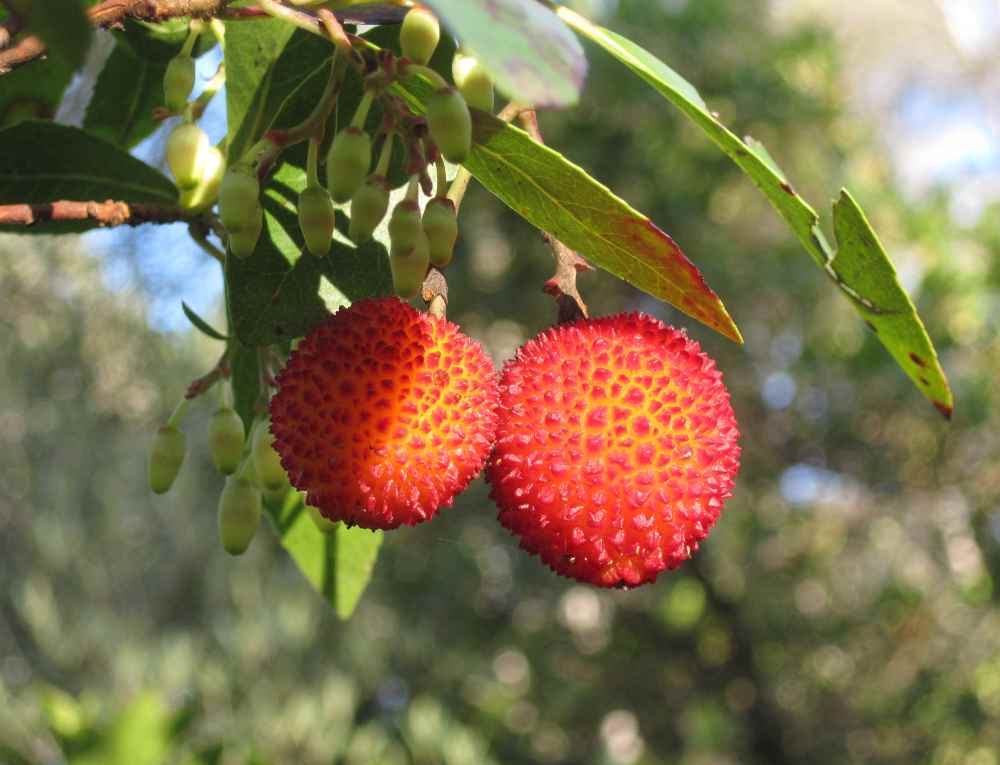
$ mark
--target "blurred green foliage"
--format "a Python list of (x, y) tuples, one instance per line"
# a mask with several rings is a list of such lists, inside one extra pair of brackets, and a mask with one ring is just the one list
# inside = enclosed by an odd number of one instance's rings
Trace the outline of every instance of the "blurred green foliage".
[[(542, 115), (546, 138), (667, 230), (705, 273), (745, 332), (739, 348), (603, 274), (582, 277), (583, 292), (595, 314), (640, 308), (687, 327), (724, 369), (743, 432), (743, 471), (728, 509), (694, 561), (637, 592), (599, 592), (555, 577), (522, 552), (500, 526), (481, 482), (430, 525), (388, 533), (373, 581), (352, 621), (343, 625), (302, 579), (271, 534), (262, 534), (243, 560), (225, 557), (215, 539), (215, 497), (222, 483), (209, 463), (203, 433), (213, 405), (200, 403), (187, 421), (191, 451), (175, 492), (157, 499), (145, 492), (144, 445), (187, 383), (210, 366), (218, 350), (209, 339), (154, 334), (145, 324), (143, 294), (109, 293), (83, 240), (0, 239), (0, 580), (0, 763), (562, 763), (654, 764), (907, 763), (996, 765), (1000, 736), (1000, 412), (995, 401), (1000, 360), (1000, 209), (970, 231), (951, 224), (945, 194), (919, 204), (903, 201), (873, 133), (841, 109), (836, 45), (820, 28), (773, 32), (760, 1), (699, 0), (693, 3), (622, 2), (608, 25), (661, 55), (694, 83), (725, 122), (764, 141), (807, 199), (826, 200), (849, 178), (909, 283), (955, 388), (958, 407), (949, 427), (928, 407), (836, 291), (822, 279), (762, 198), (731, 164), (642, 84), (588, 45), (592, 74), (580, 109)], [(451, 316), (501, 358), (553, 320), (553, 307), (540, 288), (552, 265), (539, 235), (480, 190), (472, 190), (462, 211), (461, 248), (451, 269)]]

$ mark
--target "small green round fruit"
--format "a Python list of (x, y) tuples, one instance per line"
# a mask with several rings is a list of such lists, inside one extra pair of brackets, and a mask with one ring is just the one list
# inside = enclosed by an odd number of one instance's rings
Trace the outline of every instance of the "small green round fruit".
[(148, 468), (150, 489), (157, 494), (164, 494), (170, 489), (176, 478), (184, 461), (186, 449), (186, 436), (178, 427), (168, 424), (160, 427), (154, 439), (149, 458)]
[(317, 185), (307, 187), (300, 193), (298, 201), (298, 213), (300, 228), (308, 250), (315, 256), (322, 257), (329, 253), (335, 226), (335, 212), (333, 203), (327, 190)]
[(169, 136), (166, 149), (166, 158), (177, 185), (181, 190), (193, 189), (202, 178), (207, 156), (212, 148), (207, 134), (193, 123), (185, 123), (176, 127)]
[(258, 485), (263, 489), (269, 491), (276, 491), (285, 485), (288, 481), (284, 468), (281, 464), (280, 457), (273, 446), (274, 438), (270, 431), (270, 424), (268, 420), (260, 421), (254, 431), (252, 449), (252, 458)]
[(165, 101), (167, 108), (174, 112), (180, 112), (184, 110), (189, 96), (193, 88), (195, 80), (195, 60), (189, 55), (179, 54), (168, 61), (163, 80)]
[(371, 239), (375, 230), (384, 218), (388, 208), (390, 194), (387, 182), (384, 177), (374, 175), (369, 177), (352, 198), (350, 211), (351, 215), (349, 234), (351, 240), (357, 244), (361, 244)]
[(246, 228), (228, 233), (228, 241), (229, 251), (236, 257), (241, 259), (249, 257), (254, 253), (263, 228), (263, 210), (258, 207), (256, 221)]
[(452, 72), (455, 85), (470, 107), (474, 107), (483, 111), (492, 112), (494, 108), (494, 92), (493, 81), (489, 74), (474, 57), (459, 53), (455, 53), (452, 64)]
[(427, 102), (426, 117), (431, 136), (444, 157), (454, 163), (463, 163), (468, 156), (471, 146), (471, 117), (468, 106), (460, 93), (455, 88), (450, 87), (437, 90)]
[(348, 127), (338, 133), (331, 145), (327, 158), (327, 186), (333, 199), (338, 203), (347, 202), (361, 186), (368, 174), (372, 159), (372, 150), (370, 136), (358, 128)]
[(403, 198), (394, 208), (388, 224), (391, 251), (405, 252), (411, 249), (417, 244), (419, 237), (423, 232), (419, 205), (414, 201)]
[(400, 31), (400, 43), (403, 56), (416, 64), (426, 65), (431, 58), (440, 40), (440, 26), (438, 20), (432, 12), (425, 8), (417, 6), (411, 9), (404, 18)]
[(325, 534), (334, 533), (340, 524), (331, 521), (324, 517), (317, 508), (311, 505), (306, 505), (311, 519), (318, 530)]
[(397, 295), (404, 299), (411, 299), (420, 293), (430, 263), (428, 238), (421, 228), (417, 236), (416, 243), (407, 250), (400, 250), (395, 247), (391, 247), (390, 264), (394, 289)]
[(439, 268), (447, 266), (451, 261), (458, 235), (458, 226), (456, 210), (454, 202), (446, 197), (433, 197), (426, 205), (422, 219), (424, 231), (428, 237), (430, 260), (431, 264)]
[(208, 442), (211, 459), (217, 470), (226, 475), (234, 473), (240, 464), (245, 440), (245, 431), (242, 419), (231, 407), (225, 407), (216, 411), (209, 422), (208, 433)]
[(261, 498), (259, 490), (247, 479), (229, 475), (220, 496), (218, 508), (218, 527), (220, 539), (226, 552), (232, 555), (240, 555), (247, 550), (256, 533), (261, 518)]
[(211, 147), (207, 153), (202, 171), (202, 178), (194, 188), (180, 191), (180, 206), (186, 210), (197, 212), (203, 211), (211, 206), (218, 197), (226, 167), (223, 153), (217, 147)]
[(222, 180), (219, 192), (219, 209), (220, 219), (227, 232), (229, 249), (236, 257), (243, 258), (252, 254), (263, 227), (263, 211), (259, 201), (260, 188), (256, 177), (249, 169), (242, 167), (233, 167), (226, 172)]

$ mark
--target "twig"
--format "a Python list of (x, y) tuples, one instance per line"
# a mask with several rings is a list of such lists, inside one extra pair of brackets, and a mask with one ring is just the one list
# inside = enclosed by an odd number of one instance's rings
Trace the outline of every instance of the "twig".
[(225, 253), (210, 242), (207, 237), (208, 233), (211, 229), (209, 224), (205, 219), (200, 219), (191, 222), (189, 226), (189, 234), (194, 242), (207, 254), (213, 258), (224, 267), (225, 265)]
[(448, 300), (448, 285), (443, 273), (434, 267), (430, 268), (421, 288), (421, 296), (428, 308), (428, 313), (441, 318), (445, 318)]
[(221, 356), (219, 360), (213, 368), (206, 374), (192, 381), (189, 385), (182, 400), (182, 403), (193, 399), (203, 394), (213, 386), (218, 380), (228, 378), (230, 374), (230, 370), (228, 360), (228, 348)]
[(146, 223), (166, 223), (188, 220), (193, 216), (178, 207), (141, 203), (131, 204), (119, 201), (109, 200), (103, 202), (61, 200), (49, 203), (0, 205), (0, 225), (18, 225), (29, 226), (46, 221), (76, 221), (93, 220), (100, 226), (108, 227), (125, 225), (136, 226)]

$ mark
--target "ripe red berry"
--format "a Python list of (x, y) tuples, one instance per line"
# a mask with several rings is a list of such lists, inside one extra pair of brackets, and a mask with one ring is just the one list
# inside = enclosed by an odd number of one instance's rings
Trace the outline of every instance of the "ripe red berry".
[(325, 518), (373, 529), (388, 529), (429, 520), (440, 507), (450, 506), (453, 499), (480, 472), (493, 442), (496, 420), (497, 386), (494, 366), (481, 347), (446, 320), (421, 313), (395, 298), (366, 299), (338, 312), (308, 335), (298, 346), (278, 376), (278, 391), (271, 401), (271, 427), (278, 453), (293, 485), (307, 494), (307, 504), (317, 507)]
[(732, 489), (739, 465), (738, 429), (721, 373), (693, 339), (649, 316), (632, 313), (564, 325), (548, 330), (526, 344), (505, 368), (500, 381), (500, 413), (496, 444), (486, 469), (501, 523), (519, 537), (523, 548), (539, 557), (557, 573), (602, 587), (633, 586), (652, 581), (664, 570), (675, 568), (690, 557), (715, 522)]

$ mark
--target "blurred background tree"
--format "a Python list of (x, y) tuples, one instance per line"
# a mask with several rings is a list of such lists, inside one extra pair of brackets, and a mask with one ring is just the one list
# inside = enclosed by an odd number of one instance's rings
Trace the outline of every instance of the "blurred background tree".
[[(723, 121), (769, 145), (807, 199), (827, 200), (848, 178), (872, 216), (941, 353), (959, 402), (952, 424), (943, 424), (807, 258), (755, 189), (717, 150), (614, 62), (592, 49), (586, 98), (577, 110), (542, 115), (546, 139), (668, 230), (723, 297), (748, 340), (739, 348), (604, 274), (584, 276), (581, 285), (595, 314), (638, 308), (687, 327), (724, 369), (742, 427), (743, 467), (734, 499), (695, 560), (638, 592), (600, 592), (555, 577), (521, 552), (499, 524), (481, 481), (430, 525), (389, 534), (371, 586), (351, 622), (340, 624), (267, 534), (239, 561), (218, 554), (213, 498), (221, 485), (194, 426), (188, 467), (173, 494), (153, 499), (145, 487), (145, 446), (182, 387), (213, 362), (218, 349), (182, 324), (180, 298), (209, 313), (222, 280), (184, 244), (183, 231), (94, 233), (74, 240), (0, 238), (0, 441), (0, 763), (609, 763), (913, 763), (996, 765), (1000, 746), (1000, 412), (995, 401), (1000, 360), (1000, 144), (995, 51), (1000, 25), (995, 3), (865, 2), (864, 11), (802, 0), (592, 1), (580, 9), (658, 53), (696, 84)], [(554, 319), (551, 301), (537, 289), (552, 267), (538, 234), (478, 188), (463, 209), (463, 235), (451, 276), (451, 316), (501, 360)], [(147, 158), (163, 152), (159, 134), (138, 149)], [(56, 116), (73, 120), (72, 96)]]

